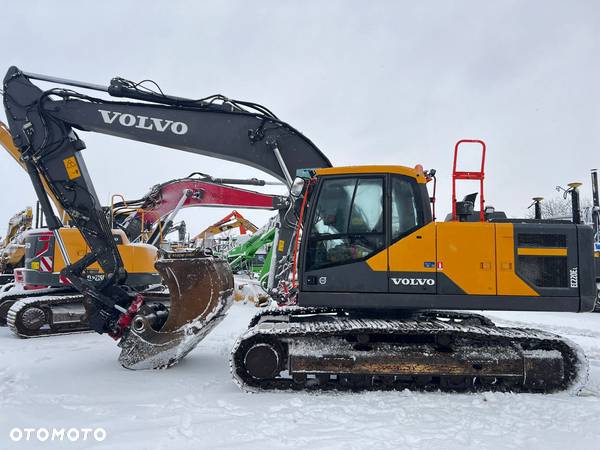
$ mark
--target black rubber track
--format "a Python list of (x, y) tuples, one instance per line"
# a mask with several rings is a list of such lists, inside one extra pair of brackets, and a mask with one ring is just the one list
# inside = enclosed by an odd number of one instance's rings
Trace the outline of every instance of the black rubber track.
[[(571, 388), (578, 379), (581, 370), (586, 370), (586, 362), (577, 349), (556, 335), (532, 329), (496, 327), (489, 319), (481, 315), (446, 311), (434, 311), (416, 312), (410, 317), (406, 316), (402, 319), (376, 318), (363, 318), (324, 308), (307, 308), (288, 307), (262, 312), (252, 319), (249, 329), (234, 345), (230, 362), (234, 379), (242, 389), (249, 391), (276, 390), (339, 390), (343, 391), (380, 390), (437, 390), (453, 392), (492, 391), (527, 392), (554, 392)], [(512, 379), (503, 380), (496, 378), (443, 376), (439, 377), (379, 375), (359, 375), (327, 374), (320, 379), (318, 373), (314, 378), (286, 377), (259, 380), (249, 376), (244, 366), (244, 356), (249, 348), (258, 343), (267, 343), (282, 349), (282, 371), (286, 369), (288, 346), (289, 341), (300, 341), (304, 338), (322, 338), (335, 337), (354, 339), (361, 333), (392, 340), (399, 336), (434, 336), (442, 333), (446, 335), (450, 334), (482, 344), (511, 347), (517, 346), (529, 350), (559, 350), (564, 363), (564, 379), (562, 385), (548, 390), (529, 387)], [(333, 381), (330, 375), (337, 375)]]

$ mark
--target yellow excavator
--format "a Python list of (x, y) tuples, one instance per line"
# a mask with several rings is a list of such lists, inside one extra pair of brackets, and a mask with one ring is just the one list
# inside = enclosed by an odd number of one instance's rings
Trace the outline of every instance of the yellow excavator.
[[(92, 328), (119, 340), (121, 365), (133, 369), (170, 367), (180, 361), (223, 319), (232, 302), (233, 278), (225, 261), (201, 252), (163, 255), (155, 265), (169, 287), (171, 298), (168, 309), (148, 304), (144, 297), (124, 289), (125, 271), (81, 153), (85, 147), (75, 130), (103, 133), (254, 166), (286, 183), (291, 191), (285, 207), (280, 209), (268, 286), (272, 296), (284, 306), (257, 314), (235, 344), (230, 359), (233, 379), (245, 390), (314, 389), (362, 390), (411, 388), (456, 391), (495, 390), (521, 392), (550, 392), (580, 388), (587, 374), (586, 360), (577, 346), (559, 336), (533, 329), (497, 327), (487, 318), (463, 310), (517, 310), (579, 312), (592, 311), (596, 297), (591, 227), (579, 223), (507, 218), (483, 202), (485, 143), (475, 140), (458, 142), (455, 148), (452, 212), (448, 222), (436, 222), (427, 184), (435, 180), (435, 171), (401, 166), (334, 167), (314, 143), (262, 105), (217, 95), (195, 100), (170, 96), (118, 77), (105, 86), (30, 73), (11, 67), (4, 78), (4, 103), (13, 139), (21, 154), (52, 231), (60, 226), (52, 214), (41, 180), (45, 180), (93, 251), (61, 271), (84, 296)], [(482, 163), (479, 171), (460, 171), (455, 162), (461, 144), (482, 145)], [(474, 180), (480, 182), (478, 211), (474, 195), (459, 201), (456, 196), (457, 180)], [(82, 271), (96, 261), (107, 276), (102, 280), (87, 280)], [(43, 91), (31, 81), (40, 80), (63, 86)], [(98, 92), (98, 97), (76, 92), (73, 87)], [(99, 97), (107, 94), (119, 101)]]
[(7, 231), (5, 236), (0, 243), (0, 287), (15, 280), (13, 271), (23, 266), (25, 257), (25, 235), (27, 231), (31, 229), (33, 220), (33, 211), (31, 207), (28, 207), (12, 216), (9, 220)]

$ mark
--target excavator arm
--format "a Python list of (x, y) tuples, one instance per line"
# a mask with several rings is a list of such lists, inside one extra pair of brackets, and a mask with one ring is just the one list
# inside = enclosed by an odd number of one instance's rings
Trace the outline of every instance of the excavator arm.
[[(126, 331), (139, 305), (122, 287), (127, 275), (113, 239), (110, 227), (96, 193), (81, 152), (86, 147), (74, 130), (92, 131), (244, 164), (260, 169), (291, 186), (293, 177), (299, 169), (332, 166), (329, 161), (312, 142), (288, 124), (280, 120), (266, 108), (253, 103), (231, 100), (219, 95), (197, 100), (168, 96), (160, 92), (152, 92), (134, 83), (118, 78), (112, 80), (110, 86), (102, 86), (27, 73), (11, 66), (3, 80), (4, 105), (14, 143), (18, 148), (44, 212), (67, 264), (62, 274), (91, 301), (89, 324), (98, 332), (108, 332), (118, 338)], [(57, 231), (61, 224), (54, 214), (44, 188), (44, 181), (86, 241), (92, 251), (76, 263), (71, 263)], [(60, 88), (43, 91), (32, 83), (33, 79), (99, 91), (124, 100), (113, 101), (97, 98)], [(296, 221), (283, 214), (280, 221), (281, 226), (276, 258), (285, 258)], [(81, 274), (87, 266), (97, 261), (106, 275), (102, 281), (89, 280)], [(165, 326), (169, 328), (169, 319), (175, 315), (172, 310)]]

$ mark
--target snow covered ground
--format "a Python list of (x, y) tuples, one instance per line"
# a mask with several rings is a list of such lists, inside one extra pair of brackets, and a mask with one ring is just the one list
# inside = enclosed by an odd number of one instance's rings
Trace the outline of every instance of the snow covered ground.
[[(165, 371), (139, 372), (123, 370), (117, 362), (118, 349), (109, 337), (90, 334), (23, 340), (13, 337), (5, 327), (0, 332), (0, 448), (145, 448), (152, 449), (175, 448), (234, 448), (238, 449), (303, 448), (359, 449), (372, 448), (471, 448), (588, 449), (600, 446), (600, 314), (510, 313), (488, 314), (500, 323), (534, 326), (564, 334), (581, 345), (590, 359), (590, 381), (580, 395), (455, 394), (403, 392), (333, 393), (278, 393), (246, 394), (238, 390), (229, 375), (228, 357), (231, 346), (257, 309), (249, 304), (236, 303), (223, 323), (178, 366)], [(61, 442), (11, 441), (8, 434), (14, 427), (77, 428), (104, 428), (107, 436), (101, 443), (90, 439), (73, 443), (65, 439)]]

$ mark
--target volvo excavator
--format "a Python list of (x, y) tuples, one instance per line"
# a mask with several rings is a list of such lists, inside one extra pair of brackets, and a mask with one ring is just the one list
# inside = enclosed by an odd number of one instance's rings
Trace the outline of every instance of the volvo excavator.
[[(85, 296), (90, 326), (119, 340), (121, 365), (129, 369), (166, 368), (178, 363), (224, 317), (231, 303), (233, 277), (225, 261), (202, 253), (163, 254), (155, 265), (169, 287), (171, 301), (169, 309), (148, 305), (142, 296), (123, 288), (127, 276), (82, 156), (85, 145), (75, 130), (101, 133), (250, 165), (286, 183), (291, 191), (287, 207), (280, 210), (268, 287), (275, 300), (288, 306), (260, 312), (234, 345), (230, 361), (234, 380), (245, 390), (302, 389), (438, 389), (451, 391), (504, 390), (519, 392), (552, 392), (581, 387), (587, 373), (586, 359), (575, 345), (557, 335), (533, 329), (497, 327), (485, 316), (455, 310), (515, 310), (579, 312), (592, 310), (595, 298), (591, 227), (583, 225), (500, 218), (485, 206), (482, 188), (478, 213), (472, 201), (457, 201), (454, 188), (451, 222), (435, 222), (427, 184), (436, 177), (433, 169), (399, 166), (334, 167), (314, 143), (262, 105), (216, 95), (196, 100), (171, 96), (118, 77), (106, 86), (30, 73), (11, 66), (3, 80), (4, 105), (14, 143), (18, 147), (60, 249), (59, 226), (43, 187), (44, 180), (89, 244), (91, 253), (71, 263), (65, 250), (63, 275)], [(88, 280), (83, 269), (97, 260), (106, 275), (103, 280)], [(453, 179), (479, 180), (483, 189), (483, 158), (480, 172), (454, 170)], [(57, 86), (48, 90), (39, 89), (31, 80), (47, 81)], [(80, 93), (71, 88), (100, 92), (96, 96)]]

